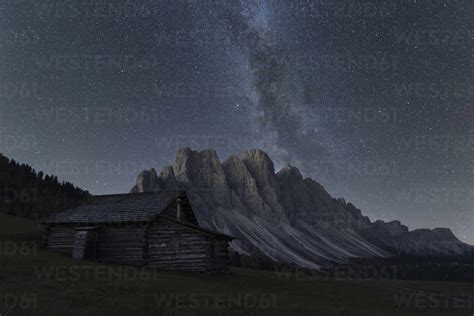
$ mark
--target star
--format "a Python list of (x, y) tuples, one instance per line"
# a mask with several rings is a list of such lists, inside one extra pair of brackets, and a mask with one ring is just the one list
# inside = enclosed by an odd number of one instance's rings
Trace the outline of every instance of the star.
[[(470, 229), (474, 224), (471, 201), (439, 202), (429, 198), (421, 201), (401, 196), (401, 192), (450, 187), (466, 190), (472, 187), (472, 107), (468, 90), (472, 77), (472, 50), (466, 31), (472, 29), (472, 11), (466, 1), (413, 1), (373, 12), (358, 9), (350, 17), (346, 8), (336, 8), (317, 1), (184, 1), (153, 2), (154, 6), (141, 13), (126, 10), (108, 11), (101, 1), (93, 1), (74, 14), (58, 2), (51, 11), (31, 0), (5, 2), (0, 11), (7, 17), (3, 22), (4, 36), (0, 36), (0, 130), (0, 151), (10, 157), (43, 168), (45, 173), (55, 173), (44, 161), (104, 161), (113, 167), (131, 159), (139, 166), (160, 168), (174, 160), (177, 148), (190, 146), (194, 149), (214, 148), (222, 159), (255, 146), (265, 150), (273, 160), (297, 166), (305, 176), (314, 178), (334, 196), (342, 196), (360, 206), (373, 219), (394, 217), (413, 227), (424, 227), (434, 224), (450, 227), (467, 242), (474, 242)], [(127, 192), (135, 182), (136, 174), (117, 171), (105, 174), (98, 182), (87, 172), (68, 172), (65, 179), (97, 194)]]

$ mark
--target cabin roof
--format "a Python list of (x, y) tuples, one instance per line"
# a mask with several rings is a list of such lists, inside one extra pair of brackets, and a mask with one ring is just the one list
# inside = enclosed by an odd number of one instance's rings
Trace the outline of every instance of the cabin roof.
[(102, 223), (139, 222), (151, 221), (164, 210), (174, 201), (178, 198), (187, 198), (184, 190), (170, 190), (168, 191), (107, 195), (92, 196), (82, 201), (78, 206), (53, 215), (44, 221), (46, 224), (63, 223), (79, 223), (83, 224)]
[[(133, 222), (148, 222), (152, 221), (157, 217), (173, 202), (179, 198), (188, 199), (184, 190), (168, 190), (153, 192), (106, 195), (91, 196), (81, 201), (78, 206), (53, 215), (44, 221), (45, 224), (73, 224), (88, 228), (97, 227), (93, 224), (111, 224)], [(199, 232), (231, 240), (236, 238), (231, 236), (207, 229), (190, 223), (178, 221), (166, 216), (162, 217), (166, 219), (185, 226)]]

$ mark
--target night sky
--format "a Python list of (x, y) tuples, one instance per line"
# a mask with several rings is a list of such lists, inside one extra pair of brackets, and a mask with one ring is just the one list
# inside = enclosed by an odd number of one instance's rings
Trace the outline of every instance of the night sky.
[(223, 160), (246, 149), (261, 148), (271, 156), (278, 170), (287, 161), (325, 186), (332, 195), (352, 202), (373, 219), (400, 220), (411, 228), (449, 226), (461, 240), (474, 244), (474, 195), (473, 146), (474, 140), (473, 79), (473, 0), (328, 1), (274, 0), (211, 1), (207, 0), (131, 1), (4, 0), (0, 4), (0, 152), (11, 158), (53, 174), (95, 194), (129, 192), (140, 170), (171, 164), (178, 148), (215, 149)]

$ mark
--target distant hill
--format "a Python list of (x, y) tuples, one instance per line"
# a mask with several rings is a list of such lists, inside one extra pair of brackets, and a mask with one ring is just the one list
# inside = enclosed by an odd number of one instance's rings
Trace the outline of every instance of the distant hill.
[(460, 256), (473, 253), (473, 247), (458, 240), (449, 229), (443, 228), (410, 230), (398, 221), (387, 222), (379, 221), (372, 222), (352, 204), (342, 199), (333, 198), (322, 185), (310, 178), (305, 178), (296, 167), (288, 165), (275, 173), (273, 163), (266, 153), (258, 149), (246, 151), (239, 156), (231, 156), (222, 163), (214, 150), (194, 151), (186, 147), (178, 151), (174, 164), (163, 168), (159, 175), (154, 169), (143, 171), (138, 177), (132, 192), (142, 192), (172, 189), (186, 189), (191, 200), (200, 225), (238, 237), (231, 244), (234, 250), (241, 255), (260, 256), (268, 258), (276, 262), (285, 262), (312, 269), (334, 262), (346, 263), (352, 258), (380, 258), (398, 255), (427, 256)]
[(52, 213), (60, 211), (75, 205), (79, 200), (89, 195), (88, 192), (76, 187), (68, 182), (60, 182), (56, 176), (48, 175), (44, 175), (43, 172), (37, 172), (30, 166), (25, 164), (21, 164), (0, 154), (0, 213), (38, 219), (42, 218)]

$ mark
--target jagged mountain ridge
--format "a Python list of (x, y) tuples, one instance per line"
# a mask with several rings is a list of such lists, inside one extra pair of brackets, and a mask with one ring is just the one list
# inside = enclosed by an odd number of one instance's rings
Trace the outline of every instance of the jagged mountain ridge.
[(369, 218), (362, 215), (361, 211), (343, 199), (335, 199), (318, 183), (310, 178), (304, 178), (297, 168), (289, 165), (276, 172), (272, 161), (266, 153), (259, 149), (246, 151), (239, 156), (232, 156), (222, 163), (214, 150), (193, 151), (189, 148), (179, 149), (173, 166), (164, 167), (159, 176), (155, 169), (143, 171), (138, 177), (132, 192), (144, 192), (174, 189), (186, 189), (194, 207), (199, 223), (203, 226), (238, 237), (231, 245), (237, 252), (270, 258), (275, 261), (289, 262), (303, 267), (317, 269), (327, 261), (344, 262), (353, 257), (385, 257), (400, 253), (420, 255), (457, 255), (470, 251), (472, 247), (459, 241), (449, 229), (439, 228), (433, 230), (423, 229), (411, 231), (398, 221), (387, 222), (379, 221), (371, 222)]

